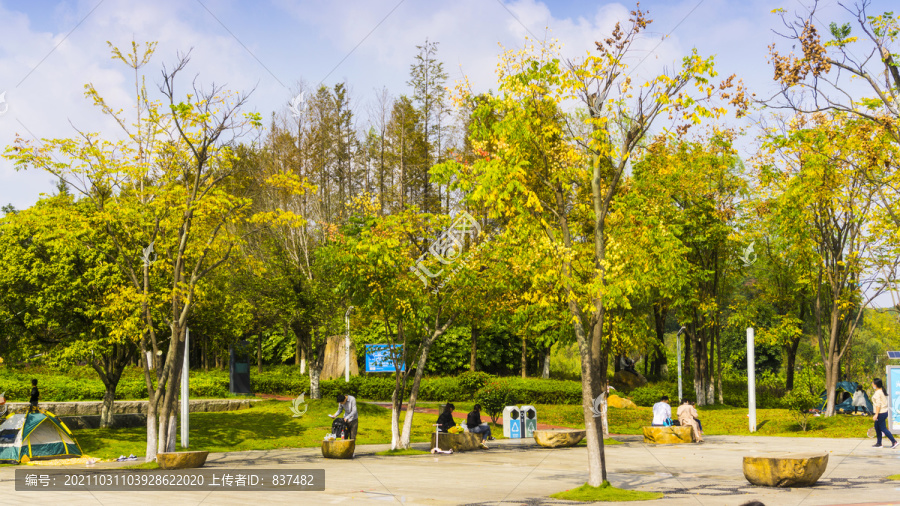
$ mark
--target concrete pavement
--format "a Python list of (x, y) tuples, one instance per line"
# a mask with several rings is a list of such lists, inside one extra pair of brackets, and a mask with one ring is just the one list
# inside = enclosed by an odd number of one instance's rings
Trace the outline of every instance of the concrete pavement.
[[(210, 454), (206, 467), (248, 471), (254, 469), (326, 469), (326, 491), (318, 492), (15, 492), (13, 481), (14, 467), (0, 468), (0, 504), (132, 505), (157, 504), (175, 505), (302, 504), (328, 504), (519, 505), (576, 504), (548, 498), (549, 494), (584, 484), (587, 476), (586, 448), (540, 449), (530, 440), (502, 440), (487, 451), (435, 456), (378, 457), (374, 453), (388, 448), (384, 445), (358, 446), (356, 457), (350, 461), (324, 460), (318, 448)], [(885, 481), (884, 476), (900, 473), (900, 451), (871, 448), (872, 439), (834, 439), (709, 436), (702, 445), (644, 446), (639, 436), (621, 436), (625, 444), (606, 447), (609, 479), (617, 487), (664, 492), (666, 498), (645, 504), (664, 506), (689, 505), (736, 506), (753, 499), (772, 505), (900, 504), (900, 482)], [(804, 489), (769, 489), (752, 486), (742, 477), (742, 456), (786, 452), (826, 451), (830, 454), (827, 471), (815, 487)], [(427, 450), (427, 443), (414, 445)]]

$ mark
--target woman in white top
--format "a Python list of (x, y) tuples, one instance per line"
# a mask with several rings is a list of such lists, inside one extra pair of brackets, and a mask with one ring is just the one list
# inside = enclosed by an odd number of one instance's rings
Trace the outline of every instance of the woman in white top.
[(885, 389), (880, 378), (875, 378), (872, 385), (874, 389), (874, 393), (872, 397), (874, 412), (873, 420), (876, 433), (877, 441), (873, 447), (879, 448), (882, 447), (882, 433), (892, 442), (892, 449), (897, 448), (900, 444), (894, 438), (887, 428), (886, 423), (889, 411), (889, 406)]

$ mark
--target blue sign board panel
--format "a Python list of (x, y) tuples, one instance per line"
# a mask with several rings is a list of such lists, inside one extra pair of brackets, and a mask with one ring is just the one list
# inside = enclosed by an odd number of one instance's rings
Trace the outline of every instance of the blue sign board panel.
[(889, 427), (892, 431), (900, 429), (900, 366), (888, 366), (888, 391), (890, 404), (889, 409)]
[[(368, 344), (365, 346), (366, 352), (366, 372), (386, 372), (391, 373), (396, 371), (393, 357), (402, 358), (402, 345), (393, 345), (393, 351), (391, 345), (385, 344)], [(405, 365), (402, 365), (400, 371), (405, 371)]]

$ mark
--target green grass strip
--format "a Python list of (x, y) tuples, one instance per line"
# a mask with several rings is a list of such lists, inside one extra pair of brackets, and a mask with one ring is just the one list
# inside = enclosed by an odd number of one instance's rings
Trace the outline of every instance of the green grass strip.
[(557, 499), (585, 502), (594, 502), (639, 501), (659, 499), (663, 497), (663, 493), (621, 489), (614, 487), (606, 480), (601, 486), (595, 487), (585, 484), (577, 488), (553, 494), (550, 497)]

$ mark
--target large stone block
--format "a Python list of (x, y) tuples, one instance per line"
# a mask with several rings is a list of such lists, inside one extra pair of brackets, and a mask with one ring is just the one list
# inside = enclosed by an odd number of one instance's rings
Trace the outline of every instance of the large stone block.
[(784, 453), (770, 456), (744, 456), (743, 461), (743, 472), (746, 479), (754, 485), (774, 487), (804, 487), (814, 485), (826, 470), (828, 462), (828, 453)]
[(692, 443), (691, 427), (673, 426), (667, 427), (645, 426), (643, 429), (644, 443), (655, 444), (667, 444)]
[(568, 447), (577, 445), (586, 435), (586, 430), (566, 430), (535, 430), (533, 434), (533, 438), (540, 446), (549, 448)]
[(171, 452), (157, 453), (157, 462), (161, 469), (181, 469), (198, 468), (203, 466), (208, 456), (209, 451), (189, 451), (185, 452)]
[[(344, 377), (346, 358), (345, 336), (337, 335), (328, 338), (326, 344), (324, 365), (320, 376), (320, 380), (330, 380)], [(359, 374), (355, 350), (351, 343), (350, 356), (350, 375), (355, 376)]]
[[(448, 433), (440, 433), (437, 447), (444, 451), (452, 450), (456, 452), (477, 450), (481, 448), (482, 439), (480, 434), (467, 432), (458, 434)], [(432, 434), (431, 443), (432, 448), (436, 448), (435, 440), (436, 434)]]
[(628, 399), (620, 397), (617, 395), (613, 394), (608, 396), (607, 402), (610, 407), (619, 408), (635, 408), (637, 407), (635, 403)]
[(322, 453), (324, 458), (339, 459), (350, 459), (353, 457), (355, 449), (355, 440), (351, 439), (337, 439), (332, 441), (323, 441), (322, 446)]
[(639, 373), (633, 373), (625, 370), (621, 370), (616, 372), (610, 384), (617, 390), (628, 392), (636, 388), (644, 386), (648, 383), (647, 379)]

